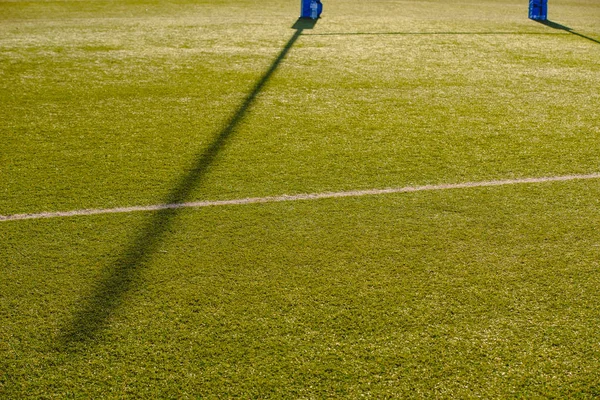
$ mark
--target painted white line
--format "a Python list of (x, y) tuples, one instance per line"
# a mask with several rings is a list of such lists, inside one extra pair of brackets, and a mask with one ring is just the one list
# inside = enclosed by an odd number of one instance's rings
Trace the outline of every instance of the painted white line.
[(503, 180), (458, 183), (454, 184), (445, 184), (403, 187), (399, 188), (373, 189), (338, 192), (331, 192), (307, 194), (285, 195), (266, 197), (234, 199), (230, 200), (189, 202), (174, 204), (163, 204), (144, 206), (137, 206), (101, 209), (86, 209), (66, 211), (33, 213), (29, 214), (17, 214), (4, 216), (0, 215), (0, 221), (9, 221), (80, 216), (103, 214), (128, 213), (146, 211), (156, 211), (172, 209), (208, 207), (292, 201), (313, 200), (335, 198), (370, 196), (388, 194), (470, 188), (497, 186), (540, 183), (581, 180), (600, 179), (600, 172), (586, 175), (573, 175)]

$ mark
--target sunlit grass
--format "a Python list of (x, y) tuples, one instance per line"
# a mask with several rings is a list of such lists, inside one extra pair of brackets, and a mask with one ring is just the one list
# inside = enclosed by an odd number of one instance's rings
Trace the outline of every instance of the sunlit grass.
[[(600, 336), (597, 332), (600, 237), (597, 229), (600, 183), (593, 180), (368, 197), (0, 223), (0, 398), (240, 397), (245, 398), (405, 397), (483, 398), (600, 396)], [(346, 2), (327, 0), (322, 20), (299, 36), (292, 27), (299, 9), (294, 2), (229, 1), (148, 1), (0, 1), (0, 215), (190, 201), (592, 173), (600, 169), (600, 67), (598, 63), (600, 7), (591, 0), (552, 3), (549, 18), (581, 35), (528, 21), (525, 1), (401, 1)]]

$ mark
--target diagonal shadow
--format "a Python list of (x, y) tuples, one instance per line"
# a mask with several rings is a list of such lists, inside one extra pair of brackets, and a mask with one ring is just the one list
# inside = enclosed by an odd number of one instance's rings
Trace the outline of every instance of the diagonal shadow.
[(548, 20), (543, 20), (545, 21), (535, 21), (537, 22), (554, 29), (561, 30), (563, 30), (572, 34), (599, 44), (600, 44), (600, 41), (584, 35), (575, 31), (572, 29), (568, 27), (552, 21)]
[[(112, 314), (123, 302), (123, 298), (134, 285), (145, 263), (151, 259), (171, 227), (181, 210), (173, 208), (156, 211), (118, 259), (106, 272), (106, 276), (96, 287), (93, 293), (83, 301), (81, 308), (74, 316), (69, 326), (62, 331), (59, 338), (59, 344), (62, 349), (68, 350), (72, 344), (96, 340), (105, 328)], [(256, 98), (262, 91), (302, 33), (304, 29), (310, 29), (315, 25), (314, 21), (298, 20), (292, 28), (296, 30), (267, 70), (256, 84), (230, 119), (224, 129), (217, 134), (210, 145), (198, 156), (192, 169), (182, 176), (164, 200), (165, 204), (176, 204), (188, 201), (192, 192), (200, 184), (218, 155), (232, 138), (237, 127), (253, 105)]]

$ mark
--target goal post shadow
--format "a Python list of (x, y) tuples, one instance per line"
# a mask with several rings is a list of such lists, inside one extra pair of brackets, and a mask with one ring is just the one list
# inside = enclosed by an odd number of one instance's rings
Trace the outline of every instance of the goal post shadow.
[[(77, 343), (97, 342), (108, 326), (110, 318), (123, 303), (127, 294), (143, 281), (141, 274), (147, 263), (151, 261), (172, 229), (176, 219), (183, 212), (181, 207), (166, 207), (152, 213), (119, 255), (115, 261), (106, 266), (101, 279), (80, 302), (75, 311), (58, 334), (58, 347), (61, 352), (77, 352)], [(164, 205), (173, 206), (192, 200), (191, 196), (204, 180), (210, 169), (215, 163), (217, 156), (222, 153), (235, 134), (236, 130), (244, 118), (251, 110), (257, 97), (263, 90), (305, 29), (313, 29), (317, 20), (297, 20), (292, 27), (295, 31), (267, 69), (250, 90), (245, 98), (231, 116), (223, 129), (216, 133), (212, 141), (203, 151), (199, 152), (190, 170), (182, 174), (163, 200)]]
[(562, 30), (577, 36), (588, 40), (598, 44), (600, 44), (600, 40), (598, 40), (582, 34), (576, 31), (569, 27), (553, 21), (546, 19), (547, 20), (543, 20), (535, 21), (541, 24), (550, 28), (558, 30)]

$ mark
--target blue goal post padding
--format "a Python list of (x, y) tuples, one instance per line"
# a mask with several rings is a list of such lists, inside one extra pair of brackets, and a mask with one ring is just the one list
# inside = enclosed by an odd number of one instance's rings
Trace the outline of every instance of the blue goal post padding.
[(529, 7), (529, 18), (533, 20), (542, 21), (547, 20), (548, 4), (548, 0), (530, 0)]
[[(318, 19), (321, 15), (323, 7), (321, 0), (301, 0), (301, 13), (300, 18), (309, 18), (314, 20)], [(529, 19), (543, 21), (547, 20), (548, 4), (548, 0), (529, 0)]]
[(300, 17), (303, 18), (318, 19), (322, 12), (323, 6), (320, 0), (301, 0), (301, 13)]

